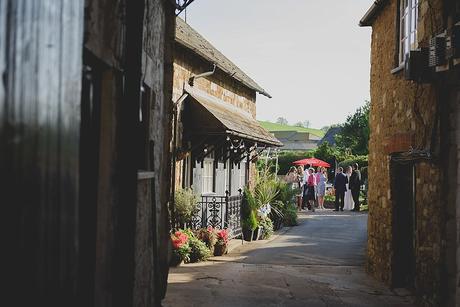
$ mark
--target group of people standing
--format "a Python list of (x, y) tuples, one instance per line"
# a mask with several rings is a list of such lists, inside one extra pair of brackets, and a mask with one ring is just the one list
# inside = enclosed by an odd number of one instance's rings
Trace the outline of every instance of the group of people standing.
[[(296, 167), (292, 166), (286, 176), (286, 181), (292, 184), (292, 188), (299, 188), (299, 193), (296, 197), (297, 201), (298, 210), (307, 209), (315, 212), (315, 203), (317, 200), (318, 209), (324, 209), (324, 199), (326, 192), (326, 184), (328, 179), (326, 167), (317, 167), (316, 173), (314, 168), (309, 165), (305, 165), (304, 167), (300, 166)], [(334, 181), (335, 199), (335, 207), (334, 211), (339, 211), (347, 210), (360, 211), (359, 197), (361, 182), (361, 175), (358, 169), (358, 164), (356, 163), (352, 166), (348, 166), (344, 174), (342, 167), (338, 167)]]
[(292, 184), (293, 188), (299, 188), (299, 193), (297, 196), (297, 202), (298, 210), (307, 209), (315, 211), (315, 203), (317, 200), (318, 209), (324, 209), (324, 197), (326, 193), (327, 171), (325, 167), (317, 167), (316, 173), (314, 168), (309, 165), (305, 165), (304, 167), (300, 166), (291, 168), (286, 176), (286, 181)]
[(360, 211), (360, 206), (359, 199), (361, 184), (361, 174), (358, 168), (358, 164), (356, 163), (351, 166), (347, 166), (345, 174), (343, 171), (343, 167), (339, 167), (336, 174), (334, 182), (335, 196), (335, 207), (334, 211), (344, 211), (342, 210)]

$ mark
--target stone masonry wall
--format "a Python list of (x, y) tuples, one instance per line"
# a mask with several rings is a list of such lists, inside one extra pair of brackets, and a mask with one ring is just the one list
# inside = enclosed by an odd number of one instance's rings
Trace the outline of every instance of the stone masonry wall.
[[(256, 92), (248, 88), (221, 71), (217, 68), (215, 73), (208, 77), (195, 80), (194, 86), (212, 96), (216, 97), (241, 109), (249, 113), (255, 118), (256, 116)], [(173, 101), (175, 101), (182, 95), (184, 84), (186, 84), (191, 76), (212, 70), (211, 65), (200, 57), (189, 50), (181, 46), (176, 44), (175, 56), (174, 58)], [(176, 187), (182, 186), (182, 175), (183, 161), (177, 161), (176, 166)], [(256, 170), (254, 163), (250, 167), (250, 179), (254, 178)], [(177, 145), (182, 143), (181, 137), (182, 133), (180, 132), (178, 134)], [(179, 131), (182, 130), (181, 123), (178, 123)]]
[[(256, 111), (256, 95), (255, 91), (248, 88), (219, 70), (220, 69), (216, 69), (216, 73), (208, 77), (197, 79), (194, 86), (203, 91), (209, 94), (244, 110), (250, 113), (255, 119)], [(184, 82), (187, 83), (190, 77), (205, 72), (210, 71), (212, 68), (210, 64), (202, 59), (198, 56), (185, 48), (176, 45), (176, 50), (174, 64), (173, 101), (177, 99), (182, 95)]]
[[(432, 85), (415, 83), (404, 79), (404, 71), (390, 73), (398, 65), (395, 61), (398, 46), (396, 38), (397, 24), (397, 0), (391, 0), (380, 13), (373, 24), (371, 63), (371, 113), (370, 117), (371, 135), (369, 145), (369, 209), (368, 232), (368, 252), (367, 269), (375, 277), (389, 284), (392, 282), (393, 234), (393, 205), (391, 185), (390, 154), (414, 149), (430, 149), (430, 143), (435, 117), (435, 109), (437, 101), (436, 91)], [(435, 305), (439, 300), (442, 230), (442, 205), (440, 201), (441, 177), (440, 167), (432, 161), (416, 162), (416, 252), (416, 272), (415, 283), (416, 291), (422, 302)], [(426, 45), (427, 39), (436, 28), (435, 24), (438, 17), (436, 8), (441, 0), (431, 1), (429, 6), (426, 0), (421, 0), (420, 4), (419, 35), (419, 45)]]

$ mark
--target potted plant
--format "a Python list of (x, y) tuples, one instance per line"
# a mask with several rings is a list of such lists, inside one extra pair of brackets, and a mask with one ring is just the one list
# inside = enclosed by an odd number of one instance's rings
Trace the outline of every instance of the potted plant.
[(253, 239), (254, 233), (257, 228), (258, 228), (258, 224), (255, 212), (254, 211), (250, 211), (249, 216), (243, 219), (242, 223), (243, 231), (243, 236), (244, 240), (248, 241), (252, 241)]
[(208, 228), (203, 228), (197, 231), (197, 238), (204, 242), (209, 249), (212, 255), (214, 252), (215, 245), (218, 239), (218, 231), (211, 226), (206, 227)]
[(271, 219), (267, 217), (268, 218), (266, 218), (259, 222), (259, 224), (262, 229), (261, 239), (264, 240), (268, 239), (269, 238), (273, 235), (274, 232), (273, 223)]
[(191, 250), (189, 244), (189, 239), (188, 235), (183, 232), (179, 230), (171, 234), (172, 250), (172, 255), (170, 263), (171, 266), (177, 266), (184, 262), (188, 262), (190, 260), (189, 256)]
[(254, 231), (258, 225), (256, 214), (256, 201), (252, 192), (246, 187), (244, 192), (244, 196), (242, 206), (242, 220), (243, 236), (244, 240), (248, 241), (252, 241)]
[(222, 255), (227, 253), (228, 247), (228, 241), (229, 243), (228, 234), (228, 229), (222, 229), (217, 232), (217, 240), (214, 249), (214, 256), (222, 256)]
[(174, 195), (175, 209), (175, 217), (179, 227), (185, 228), (190, 222), (196, 209), (196, 206), (199, 200), (199, 195), (194, 192), (191, 188), (181, 188), (176, 190)]

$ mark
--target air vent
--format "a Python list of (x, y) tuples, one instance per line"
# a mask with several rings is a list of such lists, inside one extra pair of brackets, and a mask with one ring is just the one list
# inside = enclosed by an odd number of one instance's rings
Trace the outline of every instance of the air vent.
[(460, 25), (457, 24), (449, 31), (450, 33), (446, 40), (446, 56), (448, 59), (451, 58), (459, 58), (460, 56)]
[(410, 80), (422, 83), (429, 82), (430, 80), (430, 72), (427, 65), (428, 61), (428, 48), (421, 48), (418, 50), (414, 50), (407, 54), (405, 60), (405, 64), (404, 75), (406, 80)]
[(430, 39), (429, 54), (429, 67), (434, 67), (446, 64), (446, 41), (445, 37), (437, 36)]

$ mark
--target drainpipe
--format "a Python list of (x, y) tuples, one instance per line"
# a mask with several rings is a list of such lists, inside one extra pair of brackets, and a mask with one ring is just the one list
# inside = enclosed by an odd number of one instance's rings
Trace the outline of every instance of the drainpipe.
[(213, 67), (212, 71), (206, 72), (193, 76), (189, 78), (189, 82), (188, 82), (190, 86), (194, 86), (194, 80), (197, 79), (204, 77), (210, 76), (210, 75), (214, 74), (216, 69), (216, 65), (214, 64), (213, 63)]
[[(172, 148), (172, 175), (171, 173), (172, 178), (170, 198), (170, 206), (171, 222), (171, 226), (174, 227), (175, 225), (175, 206), (174, 197), (175, 193), (176, 173), (177, 151), (177, 145), (176, 147), (177, 139), (177, 135), (178, 131), (177, 126), (178, 122), (179, 110), (178, 106), (187, 98), (189, 94), (184, 91), (177, 101), (173, 102), (173, 123), (174, 131), (173, 129)], [(205, 72), (194, 76), (190, 77), (188, 82), (190, 86), (193, 86), (195, 80), (200, 78), (209, 76), (215, 73), (216, 67), (214, 63), (212, 71)]]

